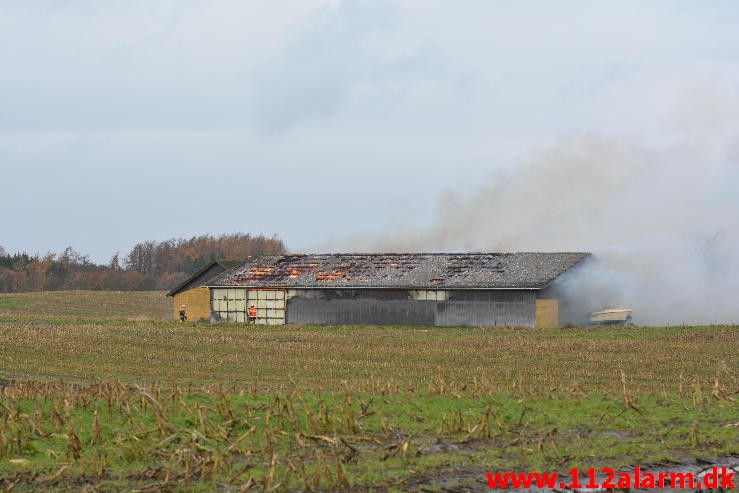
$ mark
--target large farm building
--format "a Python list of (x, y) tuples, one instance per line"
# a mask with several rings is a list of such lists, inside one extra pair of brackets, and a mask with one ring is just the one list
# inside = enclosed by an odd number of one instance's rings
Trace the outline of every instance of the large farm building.
[(554, 327), (559, 325), (560, 301), (552, 285), (556, 279), (589, 257), (589, 253), (514, 253), (408, 254), (322, 254), (262, 256), (235, 263), (213, 262), (168, 293), (174, 300), (175, 313), (179, 304), (186, 304), (189, 319), (246, 323), (246, 310), (253, 305), (257, 310), (256, 324), (383, 324), (445, 326), (505, 326)]

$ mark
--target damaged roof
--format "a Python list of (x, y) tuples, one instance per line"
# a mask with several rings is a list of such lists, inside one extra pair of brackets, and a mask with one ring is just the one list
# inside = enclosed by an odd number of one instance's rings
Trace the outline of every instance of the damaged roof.
[(554, 253), (521, 252), (517, 253), (417, 253), (353, 254), (309, 254), (252, 257), (239, 267), (230, 270), (208, 282), (207, 287), (302, 288), (370, 288), (429, 289), (544, 289), (556, 278), (570, 269), (590, 255), (584, 252)]

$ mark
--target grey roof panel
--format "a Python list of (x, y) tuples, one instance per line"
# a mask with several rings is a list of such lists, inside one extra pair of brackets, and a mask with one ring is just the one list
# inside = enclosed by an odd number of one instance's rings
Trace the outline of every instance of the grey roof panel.
[(230, 270), (208, 282), (206, 286), (215, 287), (310, 288), (343, 288), (478, 289), (541, 289), (547, 286), (556, 278), (590, 255), (583, 252), (551, 253), (521, 252), (517, 253), (451, 253), (316, 254), (264, 256), (248, 260), (240, 267)]
[(179, 293), (193, 288), (202, 286), (210, 280), (220, 275), (225, 271), (229, 270), (244, 264), (244, 260), (219, 259), (219, 260), (212, 261), (202, 267), (196, 272), (185, 279), (167, 293), (166, 296), (174, 296)]

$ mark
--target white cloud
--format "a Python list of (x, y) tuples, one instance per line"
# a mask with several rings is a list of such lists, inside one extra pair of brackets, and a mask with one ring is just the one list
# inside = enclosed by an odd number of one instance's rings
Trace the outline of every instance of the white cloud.
[[(6, 180), (35, 182), (36, 203), (27, 205), (22, 220), (8, 217), (19, 203), (28, 203), (26, 187), (11, 187), (0, 198), (6, 250), (44, 251), (72, 246), (100, 261), (142, 239), (239, 230), (281, 234), (296, 251), (353, 233), (379, 234), (390, 224), (429, 224), (445, 191), (461, 194), (505, 171), (521, 166), (533, 149), (545, 147), (560, 138), (583, 133), (647, 142), (659, 148), (672, 145), (677, 132), (721, 132), (729, 98), (739, 94), (739, 34), (734, 26), (739, 7), (735, 2), (563, 2), (413, 1), (389, 2), (298, 0), (271, 3), (230, 0), (103, 2), (78, 0), (67, 2), (2, 2), (0, 10), (0, 167)], [(70, 223), (58, 229), (45, 211), (63, 206)], [(715, 151), (737, 157), (739, 146), (726, 142)], [(174, 209), (187, 213), (187, 224), (173, 217)], [(724, 93), (710, 112), (712, 92)], [(249, 202), (271, 205), (249, 213)], [(201, 207), (213, 197), (219, 208)], [(65, 173), (61, 182), (51, 179), (60, 169)], [(257, 177), (264, 181), (257, 187), (247, 186)], [(91, 221), (97, 236), (88, 236)]]

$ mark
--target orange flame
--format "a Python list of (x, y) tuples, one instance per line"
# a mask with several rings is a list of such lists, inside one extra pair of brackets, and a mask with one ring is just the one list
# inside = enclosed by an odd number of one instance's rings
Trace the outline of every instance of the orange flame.
[(316, 275), (316, 281), (321, 281), (328, 282), (333, 281), (341, 277), (347, 278), (343, 271), (337, 270), (332, 273), (326, 273), (323, 271), (318, 271)]

